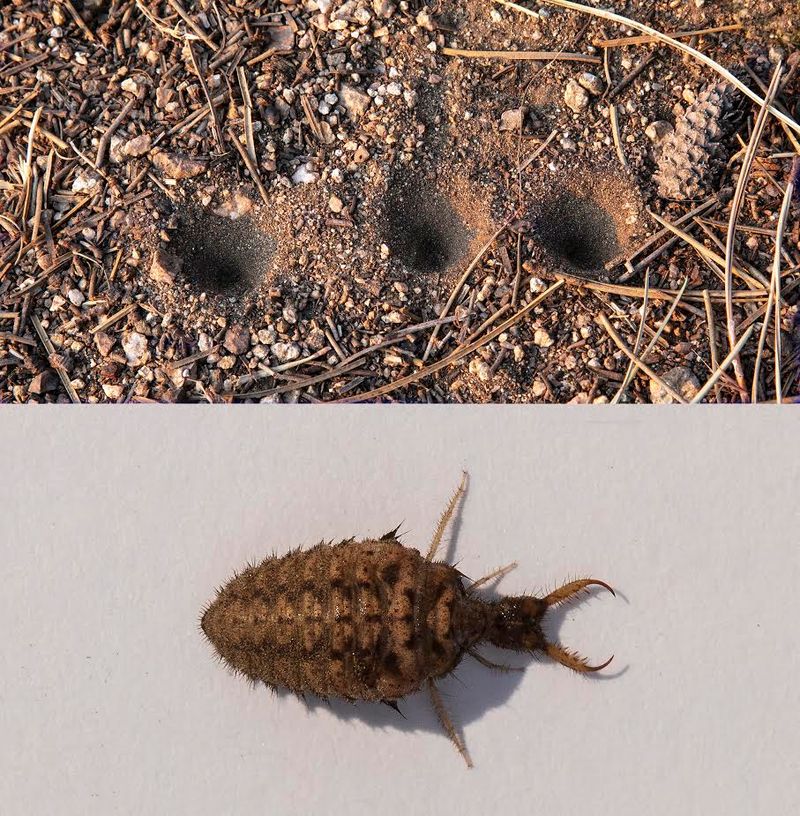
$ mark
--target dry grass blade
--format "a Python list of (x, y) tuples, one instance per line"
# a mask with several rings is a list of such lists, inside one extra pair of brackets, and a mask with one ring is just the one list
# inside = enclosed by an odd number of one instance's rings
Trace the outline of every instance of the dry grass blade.
[(518, 168), (518, 172), (522, 172), (526, 168), (547, 148), (550, 143), (558, 134), (558, 129), (554, 128), (548, 136), (537, 149), (520, 164)]
[[(742, 269), (733, 268), (733, 274), (740, 278), (752, 289), (769, 290), (769, 280), (755, 267), (740, 257), (734, 259), (742, 265)], [(725, 243), (715, 233), (709, 224), (702, 219), (696, 219), (694, 222), (711, 241), (717, 246), (720, 251), (725, 252)], [(737, 232), (745, 231), (741, 225), (737, 225)], [(727, 232), (728, 223), (724, 223), (722, 229)], [(720, 273), (720, 279), (724, 282), (724, 273)], [(714, 271), (718, 271), (715, 266)]]
[(230, 140), (239, 153), (257, 188), (261, 197), (265, 204), (269, 204), (268, 194), (261, 179), (256, 165), (252, 160), (245, 146), (242, 145), (237, 136), (232, 130), (228, 130), (227, 132)]
[(655, 51), (642, 60), (634, 67), (615, 85), (609, 88), (604, 96), (607, 100), (611, 100), (627, 87), (655, 61), (659, 56), (659, 52)]
[(136, 96), (128, 101), (120, 112), (111, 123), (101, 138), (98, 144), (95, 166), (99, 170), (105, 162), (106, 154), (111, 138), (115, 132), (133, 108), (137, 101)]
[(413, 383), (436, 372), (454, 363), (483, 346), (499, 335), (506, 331), (551, 294), (555, 292), (565, 283), (562, 279), (554, 283), (506, 321), (482, 338), (455, 351), (447, 357), (421, 369), (412, 374), (367, 392), (342, 399), (333, 402), (344, 402), (365, 401), (377, 398), (397, 389)]
[[(690, 246), (697, 251), (702, 258), (713, 266), (718, 266), (720, 270), (724, 269), (726, 262), (725, 258), (707, 247), (692, 236), (659, 216), (655, 212), (648, 210), (648, 214), (656, 221)], [(730, 271), (754, 289), (762, 289), (766, 290), (766, 286), (732, 264)]]
[[(275, 376), (298, 367), (306, 365), (313, 362), (326, 355), (332, 350), (331, 346), (324, 346), (323, 348), (305, 357), (292, 361), (274, 366), (264, 366), (249, 374), (240, 376), (237, 383), (237, 387), (242, 387), (263, 378)], [(231, 396), (232, 394), (222, 395), (225, 396)]]
[[(736, 326), (733, 312), (732, 287), (734, 243), (737, 223), (754, 158), (766, 124), (768, 107), (777, 92), (783, 65), (779, 61), (774, 73), (764, 101), (757, 117), (742, 165), (732, 202), (725, 247), (724, 273), (727, 334), (730, 349), (736, 345)], [(743, 391), (746, 387), (743, 368), (740, 360), (737, 356), (733, 358), (734, 371), (738, 385)], [(770, 298), (772, 295), (772, 288), (770, 288)]]
[[(670, 228), (663, 228), (647, 239), (628, 256), (628, 260), (632, 261), (671, 232), (673, 233), (671, 237), (657, 248), (633, 265), (631, 269), (617, 281), (621, 283), (644, 269), (668, 249), (677, 242), (678, 237)], [(704, 213), (712, 208), (716, 208), (719, 203), (717, 197), (711, 197), (677, 219), (672, 226), (679, 226), (691, 220), (696, 216)]]
[(226, 153), (215, 108), (206, 83), (201, 71), (191, 41), (187, 45), (191, 59), (192, 64), (204, 94), (210, 112), (214, 134), (221, 154)]
[[(33, 114), (26, 110), (22, 110), (16, 114), (21, 121), (17, 121), (13, 115), (4, 125), (0, 126), (0, 136), (24, 124), (27, 125)], [(49, 130), (39, 126), (38, 132), (45, 137), (57, 148), (63, 152), (65, 152), (69, 149), (69, 145)]]
[(469, 335), (464, 342), (468, 344), (476, 340), (493, 323), (505, 314), (511, 309), (511, 304), (509, 303), (502, 306), (498, 309), (481, 323), (478, 328)]
[[(300, 390), (328, 379), (343, 376), (353, 370), (357, 361), (381, 349), (398, 344), (409, 336), (432, 327), (438, 323), (444, 324), (455, 322), (455, 317), (451, 316), (436, 320), (427, 321), (405, 328), (399, 333), (381, 342), (363, 349), (343, 358), (340, 365), (324, 374), (293, 382), (293, 385), (248, 392), (240, 392), (232, 391), (221, 394), (225, 397), (237, 399), (245, 399), (253, 397), (271, 396), (293, 390)], [(318, 353), (302, 359), (269, 368), (273, 375), (311, 361), (323, 353)], [(264, 370), (263, 375), (259, 373), (244, 376), (239, 379), (238, 385), (242, 386), (271, 374)], [(322, 352), (326, 353), (331, 349), (326, 346)]]
[(471, 50), (443, 47), (441, 53), (448, 56), (491, 59), (501, 59), (510, 61), (519, 60), (548, 61), (556, 60), (601, 64), (601, 57), (578, 53), (542, 51), (522, 51)]
[(609, 106), (610, 119), (613, 139), (618, 158), (623, 168), (628, 168), (628, 163), (623, 150), (620, 138), (618, 115), (618, 108), (614, 103)]
[[(631, 45), (647, 44), (657, 42), (659, 38), (652, 36), (645, 35), (608, 39), (593, 40), (593, 45), (597, 47), (607, 48)], [(688, 31), (674, 32), (664, 35), (673, 39), (688, 39), (699, 36), (743, 29), (742, 23), (726, 25)]]
[(45, 330), (38, 318), (35, 314), (31, 314), (30, 319), (41, 342), (44, 347), (51, 366), (56, 370), (71, 401), (76, 404), (80, 404), (80, 400), (70, 381), (68, 374), (62, 365), (58, 364), (56, 351)]
[[(25, 105), (37, 96), (40, 91), (40, 84), (37, 83), (33, 90), (22, 99), (18, 105), (6, 114), (2, 120), (0, 120), (0, 131), (10, 122), (13, 120), (22, 112)], [(28, 112), (26, 110), (23, 115)]]
[(788, 219), (789, 210), (797, 178), (800, 174), (800, 158), (794, 158), (793, 165), (789, 183), (784, 194), (776, 231), (771, 284), (768, 302), (759, 339), (757, 355), (754, 367), (751, 398), (753, 402), (757, 402), (758, 376), (767, 332), (772, 310), (774, 304), (778, 304), (776, 308), (774, 332), (775, 382), (775, 400), (780, 405), (782, 397), (780, 318), (780, 289), (781, 251), (786, 223)]
[(247, 150), (252, 163), (256, 165), (257, 159), (254, 140), (252, 116), (252, 103), (246, 76), (245, 70), (241, 65), (237, 69), (237, 78), (239, 83), (245, 110), (245, 135)]
[(125, 317), (136, 309), (140, 305), (137, 303), (132, 303), (125, 307), (124, 307), (98, 324), (89, 331), (90, 334), (95, 334), (100, 331), (104, 330), (119, 320)]
[(292, 391), (299, 391), (333, 378), (341, 376), (348, 373), (357, 367), (357, 363), (351, 363), (312, 377), (294, 381), (285, 385), (279, 386), (273, 388), (240, 393), (235, 393), (224, 395), (232, 399), (242, 399), (259, 398), (275, 396)]
[[(668, 36), (657, 30), (619, 14), (602, 9), (593, 8), (580, 3), (570, 2), (570, 0), (541, 0), (548, 4), (599, 17), (639, 31), (693, 57), (716, 72), (742, 93), (758, 105), (764, 105), (765, 100), (743, 83), (733, 74), (711, 58), (694, 48)], [(769, 112), (793, 130), (800, 134), (800, 124), (770, 104)], [(533, 17), (536, 13), (509, 0), (493, 0), (495, 2)]]
[[(641, 309), (641, 319), (634, 347), (634, 355), (638, 355), (643, 335), (646, 322), (649, 292), (650, 276), (649, 269), (645, 277), (644, 294), (643, 303)], [(626, 391), (633, 376), (635, 369), (633, 361), (629, 361), (629, 365), (624, 378), (619, 388), (611, 402), (613, 404), (618, 404)]]
[[(785, 134), (790, 141), (796, 154), (800, 155), (800, 143), (794, 133), (781, 121), (781, 126)], [(756, 73), (752, 69), (750, 66), (745, 63), (745, 69), (750, 76), (763, 93), (766, 93), (767, 87)], [(796, 62), (790, 69), (784, 81), (788, 81), (797, 68)], [(774, 105), (780, 110), (788, 115), (788, 111), (777, 100)]]
[(19, 228), (13, 220), (7, 215), (0, 213), (0, 226), (4, 228), (8, 234), (13, 239), (19, 238), (20, 233)]
[(640, 369), (674, 399), (678, 403), (685, 404), (686, 400), (676, 391), (631, 351), (613, 327), (605, 313), (601, 312), (599, 318), (601, 324), (617, 347), (625, 354), (634, 365)]
[(736, 345), (726, 357), (691, 401), (692, 404), (700, 403), (707, 395), (747, 342), (756, 327), (751, 325), (739, 339)]
[(688, 285), (688, 277), (686, 277), (681, 287), (670, 306), (658, 329), (655, 333), (642, 355), (644, 361), (653, 349), (666, 328), (680, 303)]
[[(688, 285), (688, 278), (684, 278), (684, 282), (668, 310), (658, 329), (655, 333), (642, 354), (639, 358), (644, 362), (655, 347), (681, 301)], [(645, 323), (649, 278), (649, 274), (645, 288), (645, 300), (642, 309), (642, 320), (635, 347), (634, 353), (638, 355), (638, 350), (642, 333)], [(622, 394), (629, 383), (634, 373), (633, 364), (631, 363), (622, 386), (612, 402), (616, 402)]]
[[(644, 287), (611, 283), (576, 275), (570, 275), (560, 270), (556, 273), (552, 273), (552, 277), (562, 279), (568, 284), (576, 287), (607, 294), (638, 298), (644, 297)], [(744, 290), (734, 292), (734, 302), (751, 303), (768, 298), (768, 291), (755, 291)], [(675, 298), (679, 290), (657, 288), (651, 287), (649, 291), (650, 298), (669, 302)], [(682, 308), (688, 308), (684, 303), (688, 301), (702, 304), (704, 300), (703, 291), (691, 289), (685, 292), (683, 299)], [(709, 295), (713, 301), (724, 302), (724, 292), (712, 290)], [(541, 277), (550, 277), (551, 273), (543, 269), (538, 271)], [(697, 314), (703, 316), (702, 310), (693, 310)]]
[(177, 0), (167, 0), (168, 4), (174, 9), (196, 36), (206, 44), (212, 51), (216, 51), (216, 45), (202, 29), (186, 12)]
[(0, 331), (0, 342), (7, 343), (12, 343), (31, 346), (35, 346), (36, 345), (35, 341), (23, 336), (17, 335), (11, 332), (4, 331)]
[(141, 0), (135, 0), (135, 5), (140, 11), (156, 28), (160, 32), (175, 39), (183, 44), (184, 38), (181, 32), (177, 28), (171, 27), (164, 21), (155, 16), (144, 4)]
[[(703, 292), (709, 341), (709, 347), (712, 371), (718, 369), (718, 352), (716, 338), (716, 327), (714, 317), (713, 308), (708, 290), (706, 288)], [(718, 404), (720, 401), (720, 394), (719, 385), (715, 383), (715, 396)]]
[(62, 0), (67, 9), (74, 20), (85, 36), (92, 42), (97, 42), (93, 32), (89, 28), (71, 1), (72, 0)]
[(307, 95), (301, 95), (300, 102), (309, 125), (314, 136), (319, 143), (326, 143), (327, 139), (326, 135), (323, 131), (319, 121)]
[[(510, 220), (501, 226), (483, 246), (476, 255), (454, 287), (448, 300), (439, 315), (439, 320), (445, 317), (449, 312), (456, 300), (467, 280), (477, 265), (499, 236), (508, 226)], [(439, 329), (441, 324), (437, 323), (434, 328), (422, 358), (425, 362), (430, 355), (434, 344), (438, 336)]]
[(31, 188), (33, 157), (33, 146), (36, 132), (42, 108), (38, 107), (34, 115), (30, 127), (26, 155), (22, 169), (22, 194), (19, 200), (18, 219), (21, 236), (17, 258), (18, 263), (27, 248), (25, 240), (26, 232), (25, 230), (31, 196)]
[(175, 370), (185, 367), (210, 355), (218, 352), (220, 346), (212, 346), (211, 348), (205, 351), (200, 351), (182, 358), (178, 360), (172, 361), (168, 364), (168, 368)]
[(41, 177), (37, 179), (35, 198), (35, 202), (34, 215), (32, 224), (30, 242), (34, 243), (37, 241), (39, 230), (41, 226), (41, 222), (45, 184), (44, 180)]

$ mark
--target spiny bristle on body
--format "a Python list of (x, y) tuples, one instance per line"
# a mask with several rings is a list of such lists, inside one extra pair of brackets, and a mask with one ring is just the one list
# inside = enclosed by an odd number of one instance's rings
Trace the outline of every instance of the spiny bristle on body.
[(470, 767), (470, 760), (463, 740), (453, 725), (435, 682), (453, 671), (466, 653), (485, 666), (506, 671), (512, 668), (486, 660), (476, 649), (483, 643), (530, 654), (544, 654), (578, 673), (592, 673), (606, 667), (612, 658), (595, 667), (575, 653), (547, 639), (541, 627), (548, 610), (597, 585), (615, 594), (607, 583), (593, 578), (574, 580), (542, 597), (524, 595), (488, 600), (475, 593), (478, 588), (509, 573), (517, 564), (511, 564), (465, 585), (463, 574), (452, 565), (434, 560), (446, 528), (465, 490), (466, 474), (441, 517), (426, 556), (399, 542), (396, 528), (378, 539), (348, 539), (337, 544), (323, 542), (307, 551), (295, 550), (282, 557), (273, 556), (234, 575), (202, 613), (200, 627), (226, 665), (254, 682), (261, 681), (271, 688), (284, 687), (300, 695), (310, 692), (321, 697), (384, 702), (397, 710), (397, 700), (426, 687), (440, 722)]

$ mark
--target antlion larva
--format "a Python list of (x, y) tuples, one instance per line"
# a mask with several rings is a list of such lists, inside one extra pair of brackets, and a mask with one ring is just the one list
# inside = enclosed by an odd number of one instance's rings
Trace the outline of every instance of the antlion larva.
[(426, 556), (400, 543), (394, 530), (377, 539), (348, 539), (336, 544), (321, 543), (306, 551), (296, 550), (282, 557), (270, 557), (232, 577), (202, 614), (201, 628), (220, 656), (234, 671), (274, 689), (282, 686), (300, 695), (310, 692), (319, 696), (382, 702), (399, 710), (396, 701), (427, 686), (439, 722), (471, 768), (469, 755), (444, 706), (435, 682), (453, 671), (466, 653), (488, 668), (509, 670), (482, 657), (476, 649), (483, 642), (525, 653), (544, 652), (559, 663), (581, 673), (600, 671), (612, 661), (593, 667), (577, 654), (547, 640), (540, 625), (547, 611), (593, 585), (614, 592), (606, 583), (595, 579), (574, 580), (543, 597), (509, 596), (496, 600), (486, 600), (474, 591), (511, 571), (516, 562), (465, 585), (465, 576), (450, 564), (434, 560), (446, 528), (465, 489), (466, 473), (439, 521)]

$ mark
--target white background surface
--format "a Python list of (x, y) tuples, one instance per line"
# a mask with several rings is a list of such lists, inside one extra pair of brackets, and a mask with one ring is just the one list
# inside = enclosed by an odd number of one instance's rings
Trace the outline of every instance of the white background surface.
[[(791, 814), (800, 807), (800, 600), (798, 484), (800, 439), (797, 411), (485, 408), (260, 408), (256, 409), (10, 410), (0, 412), (2, 592), (0, 596), (0, 808), (4, 814), (442, 813)], [(548, 662), (531, 662), (525, 674), (499, 675), (468, 660), (441, 687), (454, 718), (461, 723), (476, 766), (470, 772), (438, 727), (423, 694), (405, 702), (406, 721), (382, 705), (316, 707), (250, 687), (218, 666), (197, 628), (197, 614), (217, 586), (248, 559), (331, 538), (379, 535), (404, 520), (405, 544), (423, 549), (463, 467), (472, 476), (455, 546), (461, 569), (473, 578), (516, 558), (521, 566), (499, 585), (506, 592), (547, 589), (578, 574), (599, 577), (619, 588), (619, 598), (600, 593), (553, 620), (561, 640), (596, 661), (617, 654), (605, 678), (586, 679)], [(526, 664), (523, 657), (489, 650), (489, 656)]]

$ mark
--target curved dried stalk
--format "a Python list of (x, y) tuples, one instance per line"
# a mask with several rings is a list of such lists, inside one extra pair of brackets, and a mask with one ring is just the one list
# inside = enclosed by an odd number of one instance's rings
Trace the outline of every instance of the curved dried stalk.
[[(766, 98), (759, 112), (746, 150), (732, 203), (726, 239), (724, 276), (727, 330), (729, 346), (732, 350), (736, 345), (736, 330), (732, 300), (734, 243), (737, 223), (750, 173), (766, 122), (768, 107), (777, 93), (779, 80), (782, 73), (782, 65), (779, 61), (772, 78)], [(738, 355), (733, 358), (734, 373), (740, 389), (745, 389), (744, 371)], [(772, 288), (770, 288), (770, 298), (772, 295)], [(746, 402), (746, 395), (742, 398)]]
[[(639, 327), (634, 345), (633, 354), (638, 357), (644, 331), (644, 327), (646, 323), (650, 280), (650, 272), (648, 268), (645, 277), (643, 303), (641, 308), (642, 312)], [(635, 370), (635, 365), (632, 359), (629, 363), (625, 376), (617, 392), (611, 401), (611, 404), (618, 404), (625, 393), (633, 377)], [(643, 360), (645, 355), (641, 355)]]
[(754, 367), (751, 398), (753, 403), (757, 402), (758, 378), (765, 341), (773, 305), (777, 304), (776, 308), (774, 333), (775, 377), (775, 398), (777, 403), (781, 405), (782, 397), (781, 364), (780, 320), (780, 282), (781, 252), (785, 227), (794, 190), (796, 173), (800, 173), (800, 159), (795, 157), (792, 173), (784, 195), (776, 230), (774, 257), (771, 284), (765, 315), (759, 339), (757, 354)]
[[(685, 292), (689, 281), (687, 276), (682, 285), (675, 298), (671, 304), (661, 324), (656, 332), (639, 358), (644, 362), (652, 351), (670, 321), (682, 298)], [(631, 361), (625, 380), (619, 390), (612, 403), (618, 402), (618, 399), (627, 387), (635, 371), (633, 362)], [(640, 325), (640, 334), (643, 328), (646, 312), (649, 274), (646, 283), (646, 292), (643, 307), (642, 323)], [(640, 335), (637, 338), (636, 346), (634, 353), (638, 355), (638, 351), (640, 339)]]
[(680, 404), (686, 404), (686, 400), (673, 388), (631, 351), (613, 327), (607, 315), (601, 311), (598, 316), (599, 321), (608, 334), (611, 339), (636, 367), (640, 369), (652, 380), (676, 401)]
[(714, 386), (726, 369), (727, 369), (749, 339), (755, 328), (752, 324), (739, 339), (737, 343), (731, 351), (713, 373), (691, 401), (694, 404), (701, 402)]
[[(456, 300), (466, 282), (478, 264), (501, 234), (507, 229), (514, 217), (512, 217), (502, 224), (486, 243), (484, 244), (470, 263), (453, 289), (449, 298), (439, 315), (439, 320), (446, 317)], [(436, 323), (430, 337), (422, 358), (424, 363), (430, 355), (438, 335), (440, 324)]]

